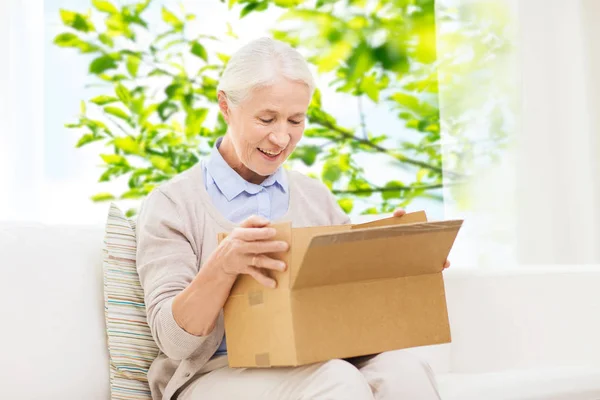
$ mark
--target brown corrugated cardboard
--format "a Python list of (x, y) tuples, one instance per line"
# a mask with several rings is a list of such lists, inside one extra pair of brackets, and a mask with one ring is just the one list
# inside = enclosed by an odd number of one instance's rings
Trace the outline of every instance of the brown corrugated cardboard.
[(443, 266), (462, 224), (460, 220), (428, 222), (423, 211), (362, 224), (324, 227), (292, 228), (290, 223), (275, 224), (278, 240), (286, 240), (291, 244), (289, 252), (269, 255), (287, 262), (288, 270), (271, 274), (277, 280), (277, 289), (265, 288), (248, 275), (239, 276), (224, 307), (229, 361), (230, 367), (296, 366), (336, 358), (346, 358), (397, 349), (450, 342), (450, 334), (442, 272)]

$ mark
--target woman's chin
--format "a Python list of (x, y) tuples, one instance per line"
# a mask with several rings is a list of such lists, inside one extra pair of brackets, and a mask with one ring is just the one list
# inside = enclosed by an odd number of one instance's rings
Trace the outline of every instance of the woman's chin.
[(282, 165), (285, 160), (283, 152), (275, 157), (269, 157), (259, 151), (257, 155), (258, 161), (257, 159), (255, 165), (256, 167), (255, 172), (263, 176), (267, 176), (271, 175), (276, 172), (278, 168)]

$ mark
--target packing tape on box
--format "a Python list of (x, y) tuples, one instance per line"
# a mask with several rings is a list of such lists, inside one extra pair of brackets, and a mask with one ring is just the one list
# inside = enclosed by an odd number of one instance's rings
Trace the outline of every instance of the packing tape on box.
[(264, 303), (263, 295), (263, 291), (259, 291), (255, 292), (252, 292), (248, 293), (248, 302), (250, 306), (252, 306), (259, 305)]
[(261, 367), (268, 367), (271, 365), (270, 360), (270, 353), (261, 353), (259, 354), (255, 354), (255, 362), (256, 366)]

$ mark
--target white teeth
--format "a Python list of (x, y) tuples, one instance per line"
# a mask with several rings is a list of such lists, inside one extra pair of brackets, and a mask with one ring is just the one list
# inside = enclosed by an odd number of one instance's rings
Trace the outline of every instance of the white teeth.
[(271, 156), (275, 156), (280, 154), (280, 152), (272, 152), (262, 149), (259, 148), (260, 151), (266, 154)]

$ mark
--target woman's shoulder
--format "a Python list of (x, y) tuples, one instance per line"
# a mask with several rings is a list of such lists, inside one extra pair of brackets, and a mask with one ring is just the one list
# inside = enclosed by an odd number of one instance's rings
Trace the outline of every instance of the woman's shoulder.
[(140, 211), (152, 212), (162, 214), (172, 209), (175, 212), (182, 218), (194, 210), (194, 206), (200, 199), (199, 192), (203, 184), (202, 165), (199, 163), (161, 183), (154, 188), (143, 201)]
[(160, 192), (174, 202), (178, 202), (185, 199), (197, 197), (198, 189), (203, 185), (204, 179), (202, 172), (202, 166), (200, 162), (195, 165), (163, 182), (153, 189), (153, 192)]
[(328, 196), (331, 194), (327, 186), (323, 182), (318, 179), (314, 177), (309, 176), (297, 171), (292, 170), (288, 170), (288, 176), (291, 184), (295, 185), (298, 191), (302, 193), (306, 193), (312, 195), (309, 197), (320, 196)]
[(310, 223), (306, 226), (315, 225), (336, 225), (348, 223), (349, 219), (347, 215), (341, 210), (335, 198), (329, 188), (319, 179), (308, 176), (296, 171), (288, 171), (291, 184), (295, 185), (297, 197), (294, 202), (300, 212), (305, 213), (307, 217), (311, 219)]

